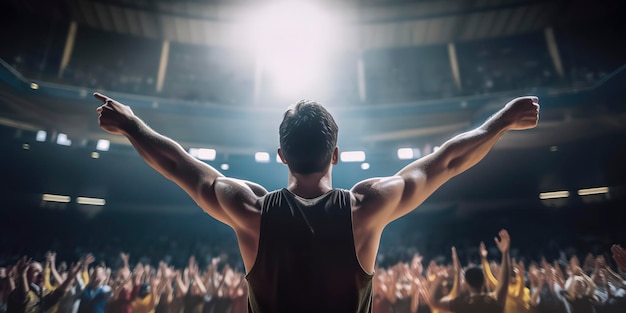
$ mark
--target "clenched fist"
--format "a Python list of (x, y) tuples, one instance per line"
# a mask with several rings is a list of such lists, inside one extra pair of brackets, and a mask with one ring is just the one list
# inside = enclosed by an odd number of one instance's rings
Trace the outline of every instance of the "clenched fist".
[(533, 128), (537, 125), (539, 116), (539, 108), (538, 98), (535, 96), (525, 96), (516, 98), (507, 103), (503, 109), (501, 118), (507, 125), (507, 129), (512, 130), (521, 130)]

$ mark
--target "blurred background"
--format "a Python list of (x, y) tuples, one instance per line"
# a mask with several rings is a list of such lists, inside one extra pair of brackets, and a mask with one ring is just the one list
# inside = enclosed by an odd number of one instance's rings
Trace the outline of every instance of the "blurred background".
[(186, 194), (145, 164), (124, 137), (107, 134), (98, 127), (94, 91), (100, 91), (128, 105), (154, 129), (181, 143), (190, 153), (232, 177), (256, 181), (271, 191), (286, 185), (287, 168), (276, 161), (279, 123), (285, 108), (301, 99), (317, 100), (331, 111), (339, 124), (341, 161), (334, 169), (334, 186), (348, 189), (363, 178), (392, 175), (408, 163), (437, 149), (446, 139), (477, 126), (514, 97), (530, 94), (540, 97), (541, 115), (537, 129), (508, 133), (480, 164), (450, 181), (412, 213), (389, 226), (383, 236), (379, 259), (381, 265), (391, 264), (419, 252), (428, 259), (445, 260), (453, 244), (462, 259), (478, 258), (477, 245), (482, 239), (490, 244), (497, 229), (508, 228), (513, 238), (514, 257), (536, 260), (544, 256), (554, 259), (575, 254), (604, 253), (613, 242), (625, 243), (626, 145), (626, 51), (623, 1), (499, 0), (351, 0), (347, 1), (155, 0), (11, 0), (0, 3), (0, 197), (0, 262), (11, 262), (24, 253), (40, 258), (47, 249), (56, 250), (61, 258), (72, 258), (90, 250), (100, 259), (115, 258), (120, 250), (151, 263), (160, 260), (182, 265), (191, 253), (203, 262), (218, 254), (242, 268), (233, 232), (201, 211)]

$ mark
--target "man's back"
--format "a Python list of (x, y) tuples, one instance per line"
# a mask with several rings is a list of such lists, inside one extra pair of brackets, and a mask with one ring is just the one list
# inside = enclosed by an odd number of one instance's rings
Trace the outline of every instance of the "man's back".
[(371, 306), (372, 275), (367, 274), (360, 265), (356, 255), (352, 230), (351, 207), (350, 192), (336, 189), (314, 199), (302, 199), (286, 189), (282, 189), (268, 194), (263, 201), (259, 245), (256, 262), (247, 276), (250, 296), (249, 305), (252, 312), (370, 312)]

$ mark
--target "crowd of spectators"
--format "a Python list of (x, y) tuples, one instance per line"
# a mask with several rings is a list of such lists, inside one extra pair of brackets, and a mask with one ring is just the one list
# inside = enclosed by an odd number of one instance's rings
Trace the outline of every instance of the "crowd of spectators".
[[(129, 306), (149, 305), (160, 312), (187, 306), (190, 312), (236, 312), (237, 308), (245, 310), (246, 285), (243, 276), (244, 271), (235, 236), (229, 228), (201, 212), (157, 213), (104, 212), (95, 216), (86, 216), (77, 210), (48, 208), (33, 209), (17, 206), (12, 210), (3, 210), (0, 219), (0, 271), (6, 287), (7, 277), (12, 276), (16, 286), (21, 273), (31, 267), (36, 273), (39, 267), (33, 261), (41, 263), (42, 285), (47, 283), (51, 301), (59, 298), (58, 303), (76, 303), (80, 290), (110, 291), (110, 300), (98, 304), (112, 312), (131, 312), (118, 309), (122, 302)], [(625, 274), (612, 263), (610, 248), (613, 242), (623, 243), (624, 237), (619, 235), (619, 202), (613, 210), (602, 205), (585, 205), (585, 209), (568, 208), (566, 217), (563, 210), (556, 210), (553, 215), (537, 210), (486, 212), (460, 218), (453, 212), (426, 213), (411, 215), (391, 225), (382, 237), (375, 278), (376, 312), (385, 312), (384, 307), (393, 308), (394, 312), (438, 312), (429, 308), (429, 296), (444, 297), (452, 288), (462, 295), (462, 284), (454, 284), (454, 263), (462, 264), (463, 268), (481, 264), (485, 268), (486, 288), (493, 289), (499, 273), (498, 250), (489, 240), (496, 225), (505, 225), (512, 237), (511, 253), (515, 277), (512, 285), (509, 294), (521, 296), (509, 303), (523, 302), (526, 308), (536, 308), (536, 312), (625, 312), (623, 284), (616, 277)], [(581, 290), (587, 290), (589, 304), (595, 311), (578, 310)], [(80, 262), (78, 278), (63, 285), (74, 266)], [(561, 303), (562, 311), (541, 307)], [(444, 275), (440, 285), (433, 285), (439, 274)], [(23, 255), (28, 255), (34, 265), (26, 265)], [(101, 312), (90, 307), (79, 312)], [(596, 236), (588, 244), (583, 237)], [(449, 253), (451, 245), (455, 247), (454, 256)], [(7, 301), (7, 289), (3, 289), (3, 298)], [(566, 300), (573, 292), (577, 297)], [(59, 310), (47, 312), (76, 312)]]
[[(0, 312), (78, 312), (82, 313), (101, 312), (199, 312), (247, 312), (247, 289), (244, 270), (216, 255), (202, 265), (193, 254), (179, 266), (165, 260), (131, 259), (129, 254), (122, 252), (113, 253), (106, 258), (98, 258), (91, 253), (85, 253), (77, 258), (59, 258), (55, 252), (48, 251), (40, 258), (31, 259), (28, 255), (0, 266)], [(510, 264), (505, 313), (542, 312), (593, 313), (626, 311), (626, 250), (616, 244), (602, 254), (571, 255), (567, 258), (534, 260), (522, 257), (513, 260)], [(476, 246), (477, 255), (463, 265), (455, 248), (451, 246), (451, 254), (446, 260), (426, 259), (416, 251), (409, 259), (385, 266), (377, 265), (374, 277), (374, 313), (386, 313), (445, 312), (432, 306), (439, 299), (466, 297), (470, 294), (464, 273), (469, 273), (471, 268), (482, 267), (485, 294), (495, 292), (502, 268), (489, 251), (498, 251), (481, 241)], [(497, 240), (495, 246), (502, 250)]]

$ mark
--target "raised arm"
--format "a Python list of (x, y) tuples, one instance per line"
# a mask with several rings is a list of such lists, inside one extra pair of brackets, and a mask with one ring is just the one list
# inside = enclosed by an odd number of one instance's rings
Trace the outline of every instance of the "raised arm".
[[(233, 227), (237, 224), (229, 212), (225, 211), (216, 192), (216, 183), (219, 179), (224, 177), (219, 171), (207, 164), (198, 160), (190, 155), (175, 141), (156, 132), (134, 114), (130, 107), (99, 93), (93, 95), (104, 104), (97, 109), (100, 127), (110, 133), (125, 136), (135, 148), (144, 161), (165, 177), (177, 184), (205, 211), (218, 220)], [(267, 193), (262, 187), (249, 183), (238, 183), (234, 180), (227, 182), (225, 186), (242, 202), (252, 204), (258, 199), (257, 195)]]
[(81, 261), (71, 266), (68, 272), (68, 276), (53, 292), (43, 296), (42, 307), (42, 311), (47, 312), (48, 308), (49, 309), (56, 304), (65, 293), (69, 291), (73, 284), (75, 283), (77, 274), (82, 266)]
[(534, 289), (531, 297), (530, 302), (531, 306), (535, 307), (539, 304), (541, 300), (540, 295), (543, 288), (546, 283), (546, 277), (544, 274), (540, 273), (537, 276), (537, 288)]
[(182, 280), (180, 271), (177, 271), (175, 276), (175, 280), (178, 291), (182, 295), (186, 295), (188, 291), (189, 287), (189, 286), (184, 284), (183, 280)]
[(207, 289), (199, 275), (199, 269), (197, 264), (194, 264), (192, 268), (190, 268), (190, 273), (192, 280), (192, 284), (195, 284), (203, 295), (207, 295)]
[(483, 159), (501, 137), (509, 130), (521, 130), (535, 127), (538, 121), (538, 98), (529, 96), (513, 99), (479, 127), (458, 135), (447, 141), (438, 150), (411, 163), (399, 171), (395, 176), (368, 180), (358, 183), (352, 190), (359, 200), (368, 208), (365, 203), (372, 202), (375, 225), (383, 227), (392, 221), (408, 213), (416, 208), (438, 188), (451, 178), (467, 170)]
[(511, 264), (509, 249), (510, 249), (510, 238), (508, 232), (505, 230), (501, 230), (499, 233), (499, 237), (494, 239), (502, 255), (501, 267), (498, 280), (498, 284), (496, 288), (496, 299), (499, 304), (504, 307), (506, 300), (508, 289), (509, 282), (510, 278)]
[(56, 252), (51, 252), (50, 267), (52, 275), (57, 283), (57, 284), (61, 284), (64, 280), (59, 273), (56, 266)]
[(57, 286), (53, 286), (50, 279), (52, 274), (54, 276), (55, 284), (57, 285), (63, 282), (63, 280), (56, 270), (55, 261), (55, 255), (51, 251), (47, 251), (45, 257), (46, 259), (44, 267), (44, 286), (49, 290), (55, 290)]
[(458, 293), (459, 295), (459, 290), (461, 282), (461, 268), (457, 253), (455, 247), (452, 247), (451, 250), (453, 266), (454, 275), (453, 278), (453, 284), (451, 289), (448, 295), (447, 296), (452, 298), (457, 297)]
[(93, 263), (95, 262), (95, 258), (92, 253), (88, 253), (85, 257), (84, 259), (83, 266), (82, 270), (80, 274), (83, 285), (84, 286), (85, 286), (90, 283), (89, 282), (90, 278), (89, 271), (89, 266)]
[(498, 284), (498, 281), (491, 270), (491, 267), (489, 263), (487, 258), (488, 254), (488, 252), (484, 243), (485, 242), (480, 242), (479, 249), (479, 251), (481, 259), (481, 266), (482, 264), (484, 274), (485, 274), (487, 286), (489, 291), (493, 291)]
[(626, 271), (626, 249), (624, 249), (621, 245), (615, 244), (611, 247), (612, 256), (617, 265), (622, 271)]
[(451, 311), (451, 302), (455, 299), (448, 297), (439, 298), (437, 295), (439, 294), (438, 290), (442, 287), (442, 282), (447, 279), (448, 275), (447, 271), (443, 270), (436, 274), (436, 278), (432, 284), (428, 295), (429, 303), (433, 309), (445, 311)]

